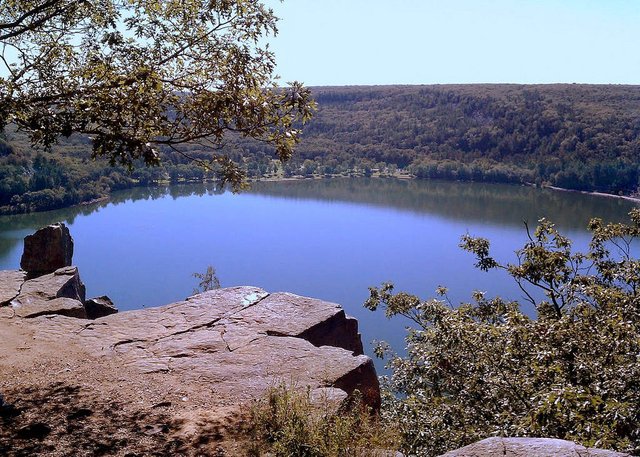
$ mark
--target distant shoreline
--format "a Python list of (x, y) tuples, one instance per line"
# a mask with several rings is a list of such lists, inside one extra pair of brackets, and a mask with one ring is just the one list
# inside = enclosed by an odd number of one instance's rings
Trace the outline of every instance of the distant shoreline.
[(578, 193), (595, 196), (622, 199), (635, 202), (640, 204), (640, 197), (636, 197), (625, 195), (619, 195), (606, 193), (602, 192), (592, 191), (586, 191), (571, 189), (548, 185), (541, 187), (544, 188), (559, 191)]
[[(640, 196), (636, 197), (628, 195), (619, 195), (595, 191), (588, 191), (572, 189), (549, 185), (537, 186), (531, 183), (522, 183), (521, 185), (527, 185), (544, 189), (549, 189), (557, 191), (569, 192), (602, 197), (622, 199), (635, 202), (640, 204)], [(331, 176), (327, 177), (323, 176), (313, 176), (307, 177), (295, 176), (293, 177), (275, 177), (252, 179), (248, 182), (278, 182), (312, 180), (350, 178), (353, 176)], [(403, 180), (414, 180), (419, 181), (421, 180), (428, 181), (428, 179), (422, 179), (406, 174), (387, 176), (381, 176), (375, 174), (369, 177), (374, 179), (381, 178), (389, 178)], [(499, 184), (513, 184), (518, 185), (517, 183), (496, 183)], [(476, 181), (465, 181), (463, 180), (459, 182), (478, 182)], [(449, 180), (443, 179), (445, 181)]]
[[(628, 195), (618, 195), (595, 191), (587, 191), (571, 189), (549, 185), (545, 185), (539, 186), (532, 183), (495, 183), (497, 184), (530, 186), (557, 191), (577, 193), (594, 196), (621, 199), (631, 201), (636, 203), (640, 203), (640, 196), (636, 197)], [(274, 176), (259, 178), (250, 178), (246, 181), (250, 184), (260, 182), (285, 182), (313, 180), (349, 179), (363, 176), (343, 176), (339, 175), (331, 176), (318, 175), (306, 176), (297, 175), (288, 177), (280, 176)], [(23, 214), (32, 214), (75, 207), (84, 207), (99, 204), (104, 204), (110, 202), (112, 197), (110, 192), (109, 194), (95, 199), (58, 208), (49, 209), (41, 211), (17, 212), (12, 212), (0, 213), (0, 216), (5, 216)], [(393, 175), (380, 175), (375, 173), (368, 178), (375, 179), (395, 179), (405, 181), (428, 181), (431, 179), (421, 179), (409, 174), (401, 173)], [(157, 182), (144, 186), (134, 186), (118, 190), (132, 189), (136, 187), (152, 187), (165, 186), (169, 187), (178, 185), (204, 183), (206, 181), (193, 180), (176, 183), (164, 182)], [(454, 180), (460, 182), (480, 182), (478, 181)], [(439, 179), (437, 180), (452, 181), (445, 179)]]

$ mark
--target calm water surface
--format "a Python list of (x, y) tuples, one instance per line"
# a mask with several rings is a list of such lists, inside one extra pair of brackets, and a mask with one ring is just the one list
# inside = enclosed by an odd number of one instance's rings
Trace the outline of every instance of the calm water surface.
[(438, 285), (448, 285), (453, 302), (467, 300), (474, 289), (518, 299), (522, 293), (499, 272), (484, 273), (473, 269), (473, 256), (457, 248), (461, 235), (467, 233), (492, 239), (496, 258), (514, 260), (513, 251), (525, 243), (524, 220), (533, 225), (543, 215), (552, 221), (580, 247), (585, 247), (589, 238), (585, 227), (590, 217), (597, 216), (609, 221), (624, 221), (634, 203), (623, 200), (513, 186), (431, 181), (406, 181), (375, 179), (339, 179), (334, 180), (257, 183), (251, 191), (243, 194), (217, 193), (201, 184), (166, 188), (136, 189), (115, 194), (109, 203), (30, 215), (0, 217), (0, 269), (18, 269), (23, 237), (46, 224), (66, 220), (75, 241), (74, 263), (78, 265), (89, 296), (109, 295), (121, 310), (160, 305), (180, 300), (190, 295), (197, 282), (191, 273), (204, 272), (209, 264), (216, 267), (222, 286), (255, 285), (270, 291), (287, 291), (340, 303), (359, 320), (365, 343), (383, 339), (401, 349), (405, 322), (386, 320), (382, 314), (365, 311), (361, 305), (368, 296), (368, 287), (393, 280), (398, 288), (429, 298)]

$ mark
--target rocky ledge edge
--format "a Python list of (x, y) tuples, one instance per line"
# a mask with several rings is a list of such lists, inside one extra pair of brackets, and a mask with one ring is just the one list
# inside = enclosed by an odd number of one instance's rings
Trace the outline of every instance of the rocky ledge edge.
[(164, 454), (210, 452), (209, 445), (241, 431), (253, 400), (263, 397), (268, 389), (284, 383), (307, 391), (320, 404), (333, 409), (358, 390), (364, 402), (376, 410), (380, 405), (380, 388), (372, 360), (364, 354), (357, 321), (346, 315), (340, 305), (287, 293), (270, 293), (260, 288), (247, 286), (213, 290), (189, 297), (182, 301), (158, 307), (119, 312), (107, 296), (88, 299), (77, 267), (72, 266), (73, 241), (65, 224), (54, 224), (26, 237), (20, 271), (0, 271), (0, 455), (66, 455), (80, 449), (95, 453), (132, 451)]
[(36, 340), (79, 347), (91, 355), (115, 359), (119, 365), (135, 367), (143, 373), (172, 373), (187, 382), (195, 377), (210, 381), (235, 398), (259, 395), (277, 380), (293, 382), (315, 389), (322, 389), (333, 398), (344, 398), (359, 389), (368, 404), (377, 409), (380, 403), (379, 385), (372, 361), (364, 355), (356, 319), (347, 316), (339, 305), (286, 293), (271, 294), (256, 287), (239, 287), (210, 291), (190, 297), (183, 301), (159, 307), (119, 313), (107, 296), (87, 300), (77, 267), (71, 266), (74, 243), (66, 224), (56, 223), (25, 237), (20, 271), (0, 271), (0, 317), (3, 326), (24, 320), (37, 328)]
[(106, 297), (84, 301), (84, 288), (76, 267), (63, 267), (49, 274), (28, 280), (23, 271), (1, 271), (0, 310), (0, 334), (29, 327), (35, 331), (30, 344), (37, 342), (44, 347), (54, 343), (74, 346), (95, 357), (109, 357), (121, 366), (134, 367), (142, 373), (168, 373), (188, 384), (196, 378), (199, 382), (208, 381), (231, 400), (244, 400), (262, 395), (268, 387), (280, 382), (288, 382), (320, 391), (334, 399), (345, 398), (357, 389), (369, 405), (377, 409), (380, 403), (380, 394), (377, 376), (371, 359), (364, 355), (356, 319), (347, 316), (340, 305), (287, 293), (269, 293), (259, 288), (243, 286), (208, 291), (168, 305), (106, 315), (96, 318), (95, 309), (103, 298), (102, 309), (111, 308), (112, 303), (104, 304)]

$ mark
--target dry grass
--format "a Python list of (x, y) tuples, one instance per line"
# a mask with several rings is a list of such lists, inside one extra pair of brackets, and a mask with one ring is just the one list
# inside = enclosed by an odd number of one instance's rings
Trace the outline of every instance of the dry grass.
[(271, 388), (263, 399), (255, 404), (251, 412), (251, 440), (246, 447), (247, 455), (254, 456), (271, 455), (275, 457), (283, 456), (314, 457), (362, 457), (392, 455), (388, 450), (397, 448), (399, 440), (395, 427), (381, 422), (380, 418), (364, 405), (357, 395), (338, 405), (325, 398), (319, 402), (312, 399), (310, 390), (281, 384)]

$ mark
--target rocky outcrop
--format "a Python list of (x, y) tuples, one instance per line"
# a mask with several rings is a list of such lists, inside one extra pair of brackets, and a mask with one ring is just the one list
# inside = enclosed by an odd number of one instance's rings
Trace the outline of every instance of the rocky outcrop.
[(24, 249), (20, 265), (22, 270), (26, 271), (30, 277), (34, 277), (53, 272), (61, 268), (72, 265), (73, 249), (73, 240), (68, 229), (64, 223), (58, 223), (43, 228), (24, 238)]
[[(357, 355), (363, 354), (361, 338), (358, 332), (358, 324), (356, 319), (346, 316), (340, 305), (324, 302), (319, 307), (318, 300), (302, 297), (288, 293), (279, 293), (267, 297), (261, 302), (259, 307), (253, 307), (242, 311), (232, 318), (234, 322), (243, 322), (271, 336), (295, 337), (303, 339), (318, 347), (323, 346), (331, 346), (346, 349)], [(281, 319), (283, 315), (288, 316), (286, 320)]]
[(81, 280), (77, 267), (70, 266), (58, 269), (54, 272), (31, 279), (27, 279), (26, 273), (21, 271), (0, 271), (0, 306), (7, 305), (14, 315), (24, 318), (32, 318), (44, 315), (58, 315), (86, 319), (94, 319), (118, 312), (111, 300), (104, 296), (85, 301), (85, 287)]
[(91, 319), (95, 319), (109, 315), (117, 313), (118, 311), (114, 304), (109, 297), (105, 296), (99, 296), (101, 297), (96, 297), (86, 300), (84, 304), (85, 310), (86, 310), (87, 318)]
[[(84, 288), (76, 267), (66, 267), (49, 274), (25, 281), (10, 306), (14, 316), (28, 319), (37, 331), (38, 339), (80, 347), (92, 357), (107, 357), (115, 360), (118, 365), (133, 367), (143, 373), (170, 373), (185, 383), (205, 380), (230, 399), (246, 399), (258, 396), (271, 386), (282, 381), (331, 392), (333, 398), (343, 397), (359, 390), (368, 404), (376, 408), (381, 404), (377, 375), (371, 359), (362, 354), (362, 344), (355, 319), (347, 317), (339, 305), (286, 293), (270, 294), (260, 288), (242, 287), (213, 290), (190, 297), (184, 301), (159, 307), (98, 316), (112, 310), (109, 298), (84, 302)], [(97, 318), (92, 321), (68, 318)]]
[[(19, 441), (17, 449), (25, 455), (74, 455), (74, 449), (82, 448), (91, 456), (99, 449), (123, 448), (122, 454), (148, 455), (143, 445), (161, 449), (161, 455), (216, 455), (216, 441), (244, 430), (253, 400), (263, 397), (270, 388), (284, 383), (308, 392), (324, 411), (336, 409), (351, 394), (359, 389), (365, 402), (376, 409), (381, 405), (378, 379), (371, 359), (352, 350), (359, 336), (352, 320), (335, 304), (285, 293), (270, 294), (256, 287), (239, 287), (209, 291), (169, 305), (108, 315), (94, 320), (82, 319), (83, 303), (71, 298), (53, 298), (60, 289), (57, 277), (43, 277), (24, 282), (22, 289), (27, 291), (0, 310), (0, 390), (21, 413), (0, 428), (0, 455), (4, 436), (15, 441), (33, 427), (42, 427), (47, 432), (36, 438), (40, 452), (34, 452), (25, 441)], [(200, 452), (178, 452), (172, 443), (182, 443)], [(321, 326), (331, 338), (322, 342), (318, 335)], [(351, 329), (351, 333), (339, 338), (337, 329)], [(37, 284), (47, 287), (38, 292)]]
[(77, 267), (64, 267), (50, 274), (24, 281), (19, 287), (18, 293), (9, 303), (10, 307), (18, 317), (27, 318), (32, 318), (44, 315), (58, 315), (87, 319), (87, 313), (83, 303), (85, 299), (85, 285), (81, 282)]
[[(286, 293), (269, 293), (256, 287), (238, 287), (208, 291), (169, 305), (119, 313), (107, 297), (85, 300), (85, 288), (76, 267), (66, 266), (38, 276), (21, 271), (0, 272), (0, 390), (11, 402), (0, 401), (0, 454), (14, 452), (21, 455), (75, 455), (78, 448), (88, 455), (103, 454), (109, 449), (119, 449), (117, 455), (218, 455), (214, 442), (244, 430), (251, 403), (272, 387), (284, 383), (307, 391), (325, 410), (334, 409), (358, 389), (367, 404), (377, 409), (380, 405), (379, 384), (372, 361), (363, 352), (356, 320), (347, 316), (339, 305)], [(201, 450), (183, 453), (185, 445)]]
[(22, 284), (19, 295), (12, 302), (23, 302), (29, 300), (52, 300), (56, 298), (70, 298), (84, 303), (85, 299), (85, 287), (80, 278), (77, 267), (64, 267), (52, 273), (28, 280)]
[[(372, 361), (364, 355), (356, 320), (347, 316), (339, 305), (286, 293), (270, 293), (254, 287), (239, 287), (209, 291), (169, 305), (115, 314), (116, 310), (108, 296), (85, 301), (85, 289), (76, 267), (66, 265), (52, 272), (25, 280), (25, 272), (4, 272), (0, 277), (6, 279), (0, 299), (8, 303), (13, 317), (28, 319), (37, 331), (38, 339), (81, 348), (92, 357), (108, 357), (120, 365), (133, 367), (143, 373), (170, 373), (186, 383), (207, 380), (227, 397), (235, 399), (256, 397), (276, 383), (282, 381), (308, 386), (334, 398), (341, 398), (359, 389), (367, 403), (376, 408), (381, 404), (378, 380)], [(59, 262), (66, 264), (71, 261), (73, 243), (65, 224), (55, 224), (26, 237), (22, 265), (28, 272), (27, 279), (35, 272), (41, 273)]]
[[(285, 293), (269, 294), (261, 289), (250, 287), (238, 287), (210, 291), (190, 297), (184, 301), (160, 307), (126, 312), (104, 317), (89, 323), (62, 321), (49, 320), (41, 332), (56, 335), (73, 333), (85, 348), (94, 348), (100, 354), (118, 358), (123, 364), (132, 365), (145, 372), (170, 372), (183, 378), (187, 382), (206, 379), (231, 396), (239, 398), (259, 394), (278, 381), (289, 381), (318, 388), (335, 388), (350, 394), (358, 388), (372, 406), (378, 407), (380, 402), (378, 381), (371, 359), (352, 350), (355, 339), (360, 340), (357, 330), (336, 304)], [(339, 345), (324, 344), (309, 330), (324, 324), (333, 341), (337, 334), (326, 322), (334, 322), (337, 328), (351, 328), (352, 333), (344, 335)], [(307, 333), (315, 336), (307, 340)]]
[(440, 457), (492, 457), (496, 456), (515, 457), (624, 457), (630, 454), (584, 447), (572, 442), (558, 439), (540, 438), (508, 438), (492, 437), (447, 453)]

